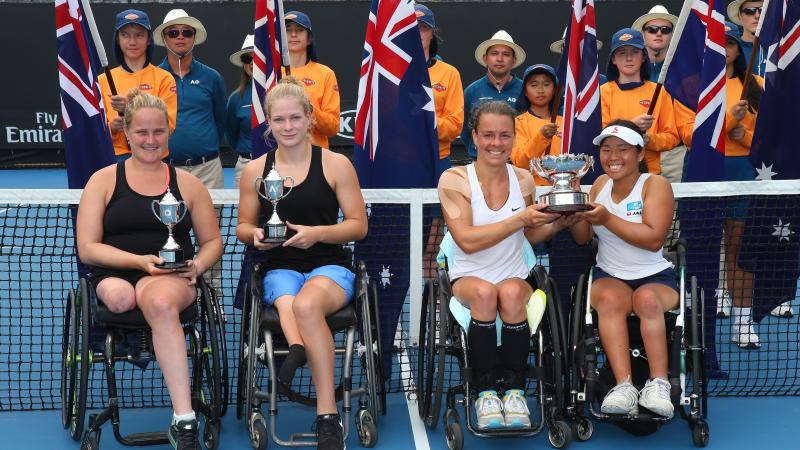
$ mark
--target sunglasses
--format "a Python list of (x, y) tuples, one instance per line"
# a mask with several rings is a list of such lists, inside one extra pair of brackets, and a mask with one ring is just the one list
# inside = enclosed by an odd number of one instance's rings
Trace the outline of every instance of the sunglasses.
[(741, 13), (748, 16), (753, 16), (757, 13), (760, 15), (762, 12), (763, 7), (745, 7), (740, 10)]
[(185, 38), (192, 38), (195, 34), (195, 30), (190, 28), (188, 29), (172, 29), (165, 32), (166, 36), (172, 39), (176, 39), (181, 35)]
[(649, 34), (656, 34), (660, 31), (663, 35), (671, 34), (673, 30), (673, 27), (669, 26), (657, 26), (649, 25), (651, 26), (647, 26), (643, 29)]
[(247, 54), (244, 54), (240, 56), (240, 61), (244, 64), (251, 64), (253, 60), (253, 58), (252, 56)]

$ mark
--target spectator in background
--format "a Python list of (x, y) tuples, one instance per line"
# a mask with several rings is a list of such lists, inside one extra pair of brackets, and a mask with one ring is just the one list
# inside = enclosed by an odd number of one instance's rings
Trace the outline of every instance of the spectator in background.
[(251, 132), (252, 128), (252, 75), (253, 69), (254, 35), (247, 35), (240, 50), (230, 55), (229, 61), (234, 65), (242, 68), (238, 87), (229, 96), (227, 106), (225, 137), (231, 148), (236, 152), (238, 156), (235, 168), (235, 185), (238, 186), (241, 174), (245, 166), (252, 158)]
[[(741, 46), (746, 68), (749, 62), (755, 39), (755, 34), (762, 11), (763, 1), (759, 0), (735, 0), (730, 3), (727, 8), (727, 14), (730, 21), (735, 24), (742, 26)], [(756, 49), (755, 60), (752, 71), (754, 74), (764, 78), (766, 70), (766, 55), (760, 47)]]
[[(483, 102), (497, 100), (506, 102), (513, 108), (517, 100), (517, 96), (522, 88), (522, 81), (511, 73), (511, 70), (521, 65), (526, 57), (526, 53), (519, 45), (515, 44), (512, 37), (505, 30), (500, 30), (493, 35), (491, 39), (484, 41), (478, 45), (475, 51), (475, 57), (479, 64), (487, 68), (487, 75), (475, 81), (466, 88), (464, 94), (465, 119), (463, 123), (470, 123), (470, 119), (473, 109)], [(470, 157), (474, 160), (477, 154), (469, 127), (464, 127), (461, 134), (462, 140)]]
[(290, 59), (291, 75), (302, 82), (313, 107), (312, 126), (310, 134), (312, 145), (327, 149), (330, 148), (329, 138), (334, 136), (339, 132), (340, 122), (340, 97), (338, 84), (335, 73), (329, 67), (317, 62), (316, 45), (311, 22), (308, 15), (299, 11), (291, 11), (285, 14), (286, 32)]
[[(149, 18), (146, 13), (138, 10), (128, 9), (117, 14), (113, 38), (114, 55), (120, 65), (110, 72), (117, 91), (117, 95), (113, 95), (105, 73), (100, 74), (98, 78), (103, 98), (104, 106), (115, 152), (118, 158), (123, 159), (131, 155), (124, 131), (124, 112), (127, 105), (127, 93), (132, 88), (138, 88), (162, 99), (167, 106), (169, 117), (169, 132), (175, 129), (177, 109), (177, 101), (175, 80), (165, 71), (151, 64), (154, 46), (153, 35)], [(164, 156), (168, 155), (168, 149), (164, 148)]]
[[(649, 59), (650, 81), (657, 82), (663, 66), (674, 29), (678, 18), (670, 13), (663, 5), (655, 5), (648, 13), (641, 16), (633, 23), (632, 28), (643, 33), (644, 43)], [(686, 149), (686, 145), (679, 145), (673, 149), (662, 152), (660, 156), (661, 168), (661, 174), (672, 183), (679, 183), (682, 178), (683, 166)]]

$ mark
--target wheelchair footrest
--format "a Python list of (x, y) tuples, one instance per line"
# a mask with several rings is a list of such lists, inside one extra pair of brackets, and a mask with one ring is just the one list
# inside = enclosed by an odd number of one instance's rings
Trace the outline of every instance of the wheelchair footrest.
[(167, 432), (145, 432), (141, 433), (136, 433), (125, 436), (125, 440), (131, 443), (131, 445), (149, 445), (164, 444), (169, 443)]

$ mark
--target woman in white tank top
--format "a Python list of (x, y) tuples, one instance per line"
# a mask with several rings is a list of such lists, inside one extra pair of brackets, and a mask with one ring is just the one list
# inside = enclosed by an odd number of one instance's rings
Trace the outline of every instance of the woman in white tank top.
[[(525, 397), (525, 376), (530, 334), (524, 309), (532, 293), (532, 287), (525, 281), (528, 271), (522, 252), (524, 239), (537, 243), (550, 239), (554, 234), (574, 222), (561, 219), (559, 215), (540, 212), (541, 207), (532, 205), (535, 192), (534, 180), (529, 172), (515, 168), (507, 163), (514, 144), (514, 110), (504, 102), (486, 102), (473, 111), (472, 136), (477, 148), (477, 161), (469, 166), (449, 169), (440, 177), (439, 194), (443, 213), (450, 232), (457, 246), (452, 260), (448, 261), (454, 297), (470, 309), (471, 319), (467, 332), (469, 363), (473, 370), (479, 395), (476, 406), (479, 429), (531, 426)], [(501, 332), (502, 347), (496, 347), (496, 318), (498, 311), (503, 323)], [(497, 377), (504, 379), (505, 395), (502, 401), (497, 393)], [(507, 372), (498, 374), (495, 367), (503, 367)]]
[[(571, 227), (572, 235), (579, 244), (588, 242), (597, 234), (599, 245), (591, 292), (591, 305), (598, 312), (600, 337), (617, 383), (604, 400), (601, 410), (606, 413), (627, 414), (642, 406), (667, 418), (673, 415), (668, 378), (668, 359), (664, 313), (675, 308), (679, 301), (676, 276), (672, 266), (661, 254), (673, 216), (674, 198), (670, 183), (660, 175), (644, 174), (639, 170), (643, 155), (644, 140), (638, 128), (632, 121), (618, 120), (611, 123), (593, 142), (600, 146), (599, 157), (601, 165), (606, 174), (598, 178), (592, 187), (589, 196), (593, 209), (576, 215), (581, 221)], [(627, 318), (633, 312), (640, 318), (642, 335), (650, 369), (650, 379), (640, 393), (631, 383), (631, 367)]]

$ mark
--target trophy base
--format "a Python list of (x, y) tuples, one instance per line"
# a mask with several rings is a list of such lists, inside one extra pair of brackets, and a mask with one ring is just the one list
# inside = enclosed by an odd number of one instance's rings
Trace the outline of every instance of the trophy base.
[(585, 203), (588, 201), (588, 194), (581, 192), (552, 192), (540, 196), (538, 203), (547, 206), (540, 211), (549, 213), (570, 214), (581, 211), (588, 211), (593, 207)]
[(279, 244), (285, 242), (287, 239), (284, 237), (268, 237), (258, 241), (265, 244)]
[(166, 262), (162, 264), (155, 264), (155, 267), (161, 269), (174, 270), (186, 267), (187, 265), (188, 264), (184, 261), (180, 261), (182, 262)]

